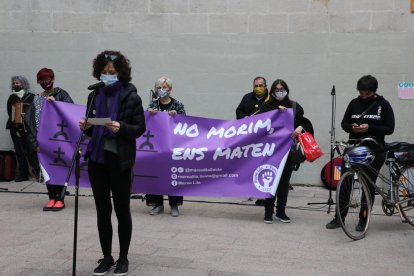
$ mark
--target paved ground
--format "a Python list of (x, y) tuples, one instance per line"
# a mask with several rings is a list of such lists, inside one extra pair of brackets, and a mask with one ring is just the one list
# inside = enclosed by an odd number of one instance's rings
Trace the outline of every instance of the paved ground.
[[(289, 195), (287, 214), (292, 218), (292, 223), (286, 224), (279, 222), (269, 225), (263, 223), (263, 207), (254, 206), (254, 201), (236, 198), (187, 198), (180, 210), (181, 216), (173, 219), (168, 213), (154, 217), (147, 215), (148, 207), (140, 200), (132, 200), (134, 230), (130, 252), (130, 275), (209, 275), (213, 276), (238, 275), (409, 275), (414, 261), (414, 227), (401, 223), (398, 216), (385, 217), (377, 203), (374, 209), (374, 214), (367, 237), (360, 241), (351, 241), (341, 229), (327, 230), (324, 226), (332, 217), (322, 205), (307, 206), (308, 202), (327, 201), (328, 191), (319, 187), (296, 187)], [(0, 259), (1, 275), (72, 275), (72, 261), (74, 197), (66, 197), (67, 208), (60, 212), (41, 212), (42, 207), (46, 202), (45, 186), (32, 182), (17, 183), (0, 182), (0, 189), (9, 189), (0, 193)], [(93, 197), (80, 197), (77, 262), (77, 275), (91, 275), (97, 261), (101, 256), (97, 232)], [(115, 259), (118, 251), (118, 240), (116, 232), (113, 241)], [(90, 190), (82, 189), (81, 194), (90, 195)], [(26, 193), (13, 193), (22, 191)]]

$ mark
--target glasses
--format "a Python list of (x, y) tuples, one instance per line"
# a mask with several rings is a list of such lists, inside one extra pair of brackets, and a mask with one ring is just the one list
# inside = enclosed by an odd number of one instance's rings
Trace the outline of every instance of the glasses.
[(286, 91), (284, 88), (278, 89), (277, 88), (273, 91), (278, 92), (282, 92)]
[(105, 54), (105, 58), (108, 59), (112, 60), (113, 61), (117, 59), (119, 57), (116, 55), (111, 55)]
[(264, 84), (260, 84), (258, 85), (254, 85), (254, 87), (265, 87), (265, 85)]

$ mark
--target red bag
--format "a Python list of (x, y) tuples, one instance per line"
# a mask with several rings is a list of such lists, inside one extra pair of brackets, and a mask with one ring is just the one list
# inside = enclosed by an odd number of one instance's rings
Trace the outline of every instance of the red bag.
[(302, 146), (306, 160), (311, 162), (323, 155), (323, 153), (319, 146), (310, 132), (306, 132), (304, 133), (299, 135), (298, 138), (299, 141)]
[(321, 179), (324, 184), (329, 188), (333, 190), (336, 190), (337, 184), (339, 181), (341, 176), (342, 162), (342, 158), (343, 157), (340, 156), (333, 158), (332, 162), (334, 166), (333, 170), (333, 174), (332, 183), (331, 182), (331, 176), (330, 178), (331, 172), (331, 163), (330, 161), (322, 168), (321, 173)]

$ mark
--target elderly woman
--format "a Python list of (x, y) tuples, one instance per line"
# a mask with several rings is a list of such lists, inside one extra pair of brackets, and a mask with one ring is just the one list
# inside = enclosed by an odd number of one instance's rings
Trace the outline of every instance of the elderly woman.
[[(37, 132), (40, 121), (40, 116), (44, 99), (51, 101), (59, 101), (73, 103), (73, 101), (66, 91), (58, 87), (54, 87), (54, 82), (55, 78), (53, 70), (48, 68), (42, 68), (37, 74), (37, 82), (44, 90), (44, 91), (35, 96), (32, 104), (30, 105), (26, 114), (25, 120), (28, 130), (28, 136), (32, 151), (36, 153), (40, 151), (37, 140)], [(48, 183), (46, 183), (49, 197), (49, 202), (43, 207), (43, 211), (59, 211), (65, 208), (64, 199), (60, 197), (64, 186)]]
[[(155, 114), (160, 111), (167, 112), (171, 116), (178, 114), (186, 114), (183, 104), (179, 101), (171, 97), (172, 85), (172, 80), (166, 77), (162, 77), (155, 82), (155, 90), (157, 94), (157, 99), (152, 101), (149, 106), (148, 110), (151, 114)], [(156, 215), (160, 214), (164, 212), (163, 199), (163, 195), (156, 195), (146, 194), (146, 202), (147, 206), (153, 206), (149, 213), (151, 215)], [(178, 217), (179, 215), (178, 205), (182, 205), (183, 201), (183, 196), (169, 196), (169, 203), (171, 210), (170, 214), (174, 217)]]
[[(33, 101), (35, 95), (30, 92), (30, 86), (28, 80), (23, 76), (13, 76), (11, 79), (11, 89), (12, 93), (9, 97), (7, 103), (7, 110), (9, 118), (8, 117), (6, 128), (10, 130), (10, 134), (12, 139), (19, 168), (19, 173), (15, 180), (17, 182), (25, 181), (29, 179), (29, 164), (33, 173), (39, 182), (40, 179), (40, 168), (37, 156), (34, 152), (30, 150), (30, 146), (28, 142), (27, 135), (23, 120), (25, 111), (27, 108)], [(17, 109), (18, 105), (20, 105), (21, 109)]]
[[(131, 69), (128, 59), (118, 51), (104, 51), (95, 58), (93, 64), (93, 76), (97, 79), (105, 82), (107, 86), (96, 90), (89, 95), (87, 105), (91, 107), (90, 117), (105, 118), (109, 117), (112, 121), (104, 126), (85, 124), (84, 120), (80, 120), (80, 128), (85, 127), (87, 135), (92, 136), (85, 156), (89, 159), (88, 166), (88, 172), (96, 207), (99, 238), (104, 259), (98, 261), (99, 265), (95, 269), (93, 275), (105, 275), (115, 263), (112, 254), (112, 240), (113, 232), (111, 220), (112, 209), (114, 207), (118, 221), (119, 255), (113, 275), (127, 275), (129, 262), (127, 258), (132, 234), (132, 221), (130, 207), (130, 194), (132, 178), (132, 168), (135, 162), (136, 152), (136, 139), (145, 132), (145, 118), (141, 99), (135, 86), (131, 82)], [(111, 202), (111, 193), (113, 202), (113, 207)]]

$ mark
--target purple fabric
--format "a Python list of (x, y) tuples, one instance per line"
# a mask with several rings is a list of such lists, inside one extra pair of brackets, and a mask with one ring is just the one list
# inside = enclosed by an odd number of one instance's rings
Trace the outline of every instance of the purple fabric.
[[(292, 142), (290, 136), (293, 130), (293, 118), (292, 109), (283, 112), (273, 111), (237, 120), (220, 120), (178, 115), (172, 117), (164, 112), (159, 112), (155, 115), (145, 114), (147, 130), (143, 136), (137, 139), (137, 154), (136, 163), (133, 169), (133, 180), (132, 191), (151, 194), (223, 197), (247, 197), (264, 198), (274, 195)], [(52, 183), (64, 183), (77, 138), (79, 134), (78, 121), (85, 112), (85, 107), (61, 102), (44, 102), (38, 138), (41, 151), (38, 158), (49, 174)], [(89, 185), (87, 174), (87, 163), (82, 160), (80, 185), (85, 187)], [(88, 142), (84, 141), (82, 148), (82, 156)], [(73, 185), (74, 179), (73, 174), (68, 184)], [(64, 128), (65, 135), (62, 134), (62, 125), (68, 126)]]
[[(113, 85), (99, 89), (96, 98), (95, 103), (96, 111), (95, 118), (103, 118), (110, 117), (112, 121), (116, 121), (118, 112), (120, 94), (122, 90), (122, 83), (118, 81)], [(104, 137), (114, 137), (117, 135), (104, 126), (94, 126), (92, 136), (89, 147), (90, 155), (90, 159), (98, 163), (104, 163)], [(109, 111), (107, 102), (109, 97), (110, 98)]]

